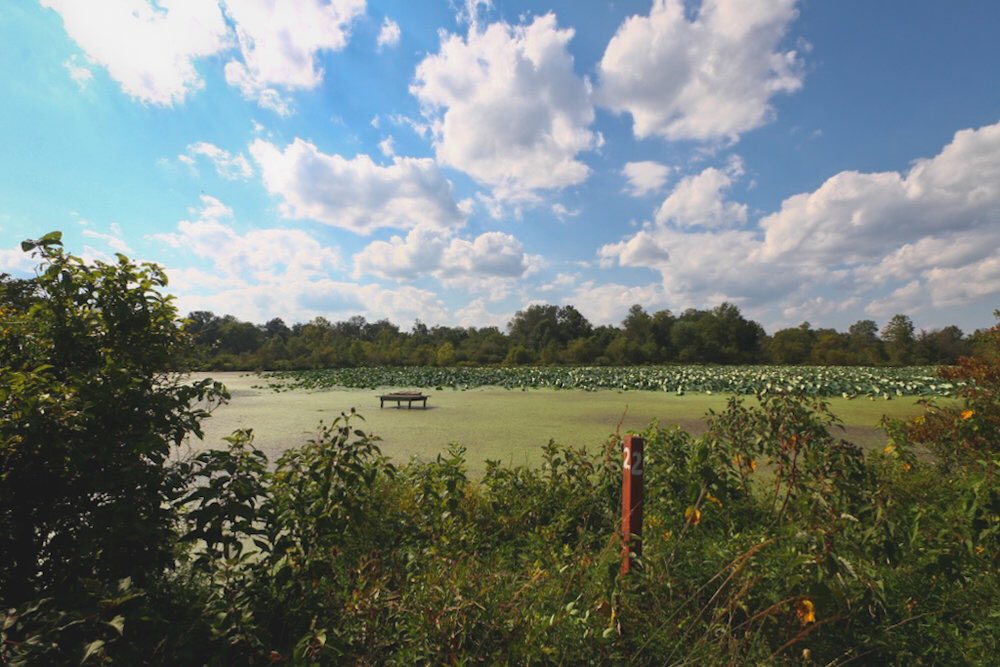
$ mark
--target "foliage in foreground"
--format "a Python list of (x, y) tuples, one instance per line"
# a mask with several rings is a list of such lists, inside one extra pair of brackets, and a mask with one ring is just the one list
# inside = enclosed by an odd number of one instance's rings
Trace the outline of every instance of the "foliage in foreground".
[[(961, 407), (929, 410), (922, 420), (886, 424), (892, 439), (883, 452), (865, 458), (860, 449), (835, 437), (836, 423), (820, 399), (764, 394), (757, 405), (733, 399), (700, 437), (653, 425), (646, 431), (646, 530), (642, 566), (625, 580), (619, 576), (620, 443), (613, 437), (599, 454), (549, 443), (540, 469), (490, 464), (482, 481), (469, 480), (461, 446), (432, 461), (393, 466), (352, 413), (321, 427), (313, 439), (270, 465), (247, 431), (233, 433), (226, 448), (170, 462), (171, 443), (203, 417), (187, 401), (216, 391), (208, 384), (193, 392), (158, 374), (162, 356), (175, 342), (174, 314), (155, 270), (128, 263), (87, 267), (58, 251), (57, 239), (40, 240), (47, 267), (36, 282), (40, 292), (5, 301), (0, 434), (0, 531), (16, 566), (0, 578), (0, 664), (391, 664), (436, 663), (693, 664), (989, 664), (1000, 649), (1000, 513), (998, 357), (967, 362), (951, 372), (962, 387)], [(45, 474), (48, 485), (31, 488), (29, 474)]]
[[(460, 446), (432, 461), (395, 467), (380, 455), (376, 439), (357, 427), (358, 416), (345, 415), (269, 467), (246, 430), (233, 434), (228, 449), (204, 452), (179, 467), (195, 484), (176, 504), (186, 517), (181, 541), (189, 543), (175, 570), (145, 587), (106, 591), (90, 615), (70, 619), (98, 632), (97, 613), (114, 614), (122, 635), (105, 630), (90, 658), (127, 663), (204, 661), (210, 664), (390, 664), (480, 662), (695, 664), (747, 663), (988, 664), (1000, 647), (998, 486), (989, 461), (964, 463), (943, 477), (939, 463), (922, 461), (900, 441), (866, 461), (859, 449), (830, 435), (834, 420), (821, 403), (788, 397), (765, 397), (758, 408), (734, 401), (712, 418), (703, 438), (653, 425), (646, 432), (646, 544), (640, 570), (623, 580), (619, 574), (620, 449), (614, 438), (600, 455), (549, 443), (540, 469), (491, 465), (481, 483), (468, 480)], [(17, 661), (46, 646), (48, 662), (77, 661), (90, 644), (60, 642), (67, 620), (44, 600), (8, 614), (8, 657)], [(151, 604), (172, 599), (173, 608), (152, 623)]]

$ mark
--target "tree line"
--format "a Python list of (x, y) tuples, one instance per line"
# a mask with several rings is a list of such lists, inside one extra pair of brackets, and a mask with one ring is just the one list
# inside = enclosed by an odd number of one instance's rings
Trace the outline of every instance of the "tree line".
[(974, 352), (983, 331), (967, 336), (956, 326), (917, 331), (910, 317), (900, 314), (895, 315), (880, 329), (874, 320), (859, 320), (843, 332), (830, 328), (814, 328), (807, 322), (768, 335), (760, 324), (743, 316), (738, 307), (727, 302), (709, 310), (689, 309), (677, 315), (667, 309), (649, 313), (639, 304), (632, 306), (619, 326), (594, 325), (574, 306), (532, 305), (516, 313), (503, 331), (497, 327), (429, 326), (417, 320), (408, 332), (386, 319), (371, 322), (358, 315), (336, 323), (322, 317), (289, 326), (279, 317), (260, 325), (207, 311), (190, 312), (185, 325), (194, 342), (184, 363), (205, 370), (289, 370), (357, 366), (554, 365), (629, 365), (683, 363), (741, 364), (888, 365), (922, 365), (953, 364), (960, 357)]

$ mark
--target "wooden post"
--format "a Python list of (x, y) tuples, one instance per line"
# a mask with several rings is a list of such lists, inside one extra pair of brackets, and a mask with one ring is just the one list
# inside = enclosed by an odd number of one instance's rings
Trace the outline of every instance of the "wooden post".
[(621, 570), (623, 575), (627, 574), (634, 565), (633, 556), (641, 558), (642, 544), (644, 449), (644, 440), (639, 436), (626, 435), (623, 442), (623, 452), (622, 521), (623, 555)]

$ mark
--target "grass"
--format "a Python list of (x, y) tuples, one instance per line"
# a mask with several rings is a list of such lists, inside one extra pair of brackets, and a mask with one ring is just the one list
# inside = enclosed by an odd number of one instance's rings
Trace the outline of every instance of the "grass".
[[(379, 408), (376, 390), (336, 390), (275, 392), (252, 388), (261, 381), (256, 376), (231, 372), (205, 374), (225, 382), (232, 395), (231, 403), (218, 409), (204, 425), (205, 441), (190, 443), (195, 448), (220, 446), (222, 437), (239, 428), (253, 428), (256, 443), (273, 462), (285, 449), (302, 444), (313, 434), (320, 419), (328, 423), (353, 406), (367, 420), (363, 428), (381, 437), (382, 451), (400, 463), (414, 456), (426, 460), (435, 458), (452, 441), (466, 446), (471, 475), (478, 476), (485, 468), (485, 459), (496, 459), (509, 464), (537, 464), (541, 459), (541, 447), (551, 438), (564, 445), (599, 446), (621, 424), (621, 433), (646, 427), (653, 418), (665, 426), (677, 425), (696, 434), (704, 431), (704, 417), (709, 409), (722, 410), (728, 397), (721, 395), (601, 391), (594, 392), (542, 389), (519, 391), (491, 388), (431, 391), (427, 409)], [(881, 447), (886, 440), (878, 425), (882, 415), (902, 417), (921, 413), (914, 398), (882, 400), (832, 398), (828, 400), (834, 413), (845, 423), (844, 438), (866, 447)]]

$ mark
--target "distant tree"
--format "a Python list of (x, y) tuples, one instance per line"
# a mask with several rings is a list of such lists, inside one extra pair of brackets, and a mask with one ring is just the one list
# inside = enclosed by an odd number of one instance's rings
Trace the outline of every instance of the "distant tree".
[(914, 326), (910, 318), (906, 315), (898, 314), (892, 317), (882, 330), (882, 337), (891, 365), (908, 365), (913, 363), (915, 347)]
[(848, 330), (849, 346), (853, 362), (865, 365), (879, 365), (884, 359), (883, 343), (879, 340), (877, 324), (871, 320), (859, 320), (850, 326)]
[(438, 348), (436, 352), (436, 364), (439, 366), (453, 366), (456, 362), (456, 353), (454, 345), (449, 341), (444, 341)]
[(815, 332), (815, 336), (810, 355), (810, 363), (817, 365), (826, 365), (835, 366), (850, 365), (854, 359), (850, 349), (849, 335), (840, 333), (833, 329), (820, 329)]
[(281, 318), (276, 317), (268, 321), (263, 327), (268, 339), (279, 338), (283, 341), (287, 341), (292, 332)]
[(768, 349), (771, 361), (778, 364), (803, 364), (809, 361), (815, 336), (808, 322), (797, 327), (784, 329), (776, 331), (769, 342)]
[(914, 346), (916, 363), (925, 364), (941, 364), (952, 365), (956, 363), (960, 357), (970, 355), (972, 347), (959, 327), (952, 325), (939, 330), (926, 331), (921, 330), (916, 338)]
[(675, 352), (673, 348), (671, 337), (672, 329), (676, 319), (670, 310), (661, 310), (652, 315), (651, 331), (653, 342), (657, 349), (656, 357), (658, 361), (668, 361), (675, 358)]
[(518, 365), (531, 364), (534, 358), (532, 354), (522, 345), (518, 344), (511, 346), (506, 356), (503, 361), (504, 365)]
[(558, 350), (564, 349), (570, 341), (577, 338), (589, 336), (592, 331), (592, 326), (581, 313), (571, 306), (559, 307), (552, 305), (541, 305), (535, 304), (517, 312), (507, 326), (511, 342), (524, 347), (536, 355), (551, 344), (555, 344)]
[(253, 323), (242, 321), (231, 315), (227, 315), (222, 318), (218, 332), (218, 348), (223, 352), (235, 355), (246, 354), (254, 351), (262, 344), (264, 337), (262, 330)]

